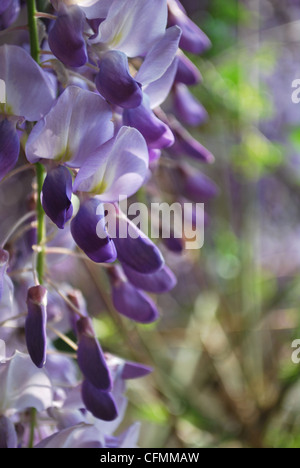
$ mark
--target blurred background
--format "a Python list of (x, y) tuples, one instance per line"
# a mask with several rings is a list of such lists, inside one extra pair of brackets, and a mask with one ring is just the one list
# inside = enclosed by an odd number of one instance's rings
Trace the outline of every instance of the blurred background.
[[(300, 78), (300, 2), (296, 0), (185, 0), (184, 4), (193, 20), (203, 29), (212, 41), (212, 49), (202, 57), (190, 56), (203, 75), (203, 83), (191, 89), (207, 110), (209, 118), (202, 127), (191, 129), (192, 134), (215, 155), (216, 161), (211, 167), (195, 165), (215, 181), (219, 188), (219, 196), (206, 205), (207, 221), (204, 247), (200, 250), (177, 254), (164, 250), (167, 262), (178, 277), (178, 285), (172, 293), (158, 298), (161, 315), (160, 323), (150, 326), (140, 326), (118, 317), (111, 306), (105, 279), (90, 264), (82, 271), (85, 294), (95, 315), (100, 315), (95, 324), (104, 349), (153, 366), (155, 370), (151, 376), (129, 384), (129, 407), (125, 424), (138, 420), (142, 423), (140, 445), (147, 448), (224, 447), (238, 448), (243, 447), (300, 447), (300, 365), (292, 362), (292, 342), (300, 337), (300, 105), (292, 103), (293, 81)], [(92, 281), (85, 281), (87, 273)]]

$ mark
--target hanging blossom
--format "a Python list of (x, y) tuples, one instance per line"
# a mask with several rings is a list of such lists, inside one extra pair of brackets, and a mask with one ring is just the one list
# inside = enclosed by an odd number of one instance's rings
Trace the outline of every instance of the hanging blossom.
[[(119, 435), (114, 435), (124, 418), (127, 406), (126, 381), (147, 376), (153, 370), (145, 364), (132, 362), (106, 352), (83, 294), (74, 284), (82, 259), (97, 266), (99, 274), (106, 276), (111, 306), (123, 319), (145, 324), (156, 322), (161, 315), (154, 298), (147, 294), (166, 294), (176, 286), (176, 277), (166, 264), (159, 246), (146, 236), (123, 212), (120, 202), (139, 193), (159, 194), (158, 170), (163, 187), (174, 201), (208, 202), (219, 192), (213, 181), (189, 164), (186, 156), (203, 163), (213, 163), (213, 156), (185, 127), (199, 126), (208, 118), (207, 113), (189, 89), (201, 82), (201, 74), (183, 51), (198, 54), (210, 47), (209, 39), (188, 17), (178, 0), (54, 0), (41, 19), (43, 34), (39, 40), (41, 66), (30, 56), (28, 38), (19, 26), (24, 16), (18, 0), (2, 0), (0, 7), (0, 29), (12, 28), (15, 45), (7, 44), (5, 33), (0, 48), (0, 79), (5, 85), (5, 95), (0, 106), (0, 198), (7, 197), (13, 207), (8, 211), (0, 205), (0, 339), (5, 345), (5, 357), (0, 363), (0, 448), (121, 448), (138, 446), (139, 424), (134, 424)], [(170, 239), (164, 239), (165, 247), (176, 253), (184, 251), (184, 238), (171, 235)], [(56, 345), (58, 337), (71, 351), (62, 355)], [(35, 167), (37, 179), (26, 173)], [(107, 213), (113, 222), (107, 222)]]

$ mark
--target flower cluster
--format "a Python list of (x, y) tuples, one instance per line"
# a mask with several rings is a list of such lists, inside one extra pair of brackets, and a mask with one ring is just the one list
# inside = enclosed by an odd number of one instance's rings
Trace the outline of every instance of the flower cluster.
[[(169, 291), (177, 284), (174, 275), (166, 265), (161, 250), (121, 211), (120, 202), (136, 194), (155, 179), (158, 170), (165, 170), (166, 186), (174, 199), (202, 202), (217, 194), (215, 184), (201, 173), (190, 167), (183, 158), (187, 156), (205, 163), (213, 162), (213, 157), (182, 125), (198, 126), (206, 119), (206, 112), (188, 88), (200, 82), (202, 76), (182, 50), (198, 55), (211, 46), (208, 38), (188, 17), (180, 2), (175, 0), (51, 0), (44, 12), (36, 13), (34, 0), (28, 0), (25, 6), (18, 0), (2, 0), (0, 8), (0, 79), (5, 85), (5, 99), (0, 105), (0, 197), (8, 202), (0, 206), (1, 230), (0, 269), (0, 339), (5, 343), (6, 354), (0, 367), (0, 447), (135, 447), (138, 439), (138, 423), (119, 436), (113, 436), (126, 411), (125, 380), (143, 377), (151, 372), (150, 368), (103, 352), (84, 298), (70, 283), (56, 283), (57, 264), (45, 260), (51, 252), (59, 263), (68, 254), (68, 267), (72, 270), (72, 258), (83, 257), (97, 264), (106, 272), (111, 288), (112, 303), (117, 312), (138, 323), (152, 323), (158, 319), (159, 313), (154, 301), (146, 293), (161, 294)], [(113, 237), (106, 222), (107, 205), (112, 205), (117, 228)], [(72, 348), (72, 353), (60, 354), (53, 343), (58, 336)], [(184, 248), (184, 239), (173, 238), (164, 241), (171, 250), (180, 251)], [(31, 178), (31, 169), (36, 170), (36, 180)], [(76, 339), (68, 338), (70, 330)]]

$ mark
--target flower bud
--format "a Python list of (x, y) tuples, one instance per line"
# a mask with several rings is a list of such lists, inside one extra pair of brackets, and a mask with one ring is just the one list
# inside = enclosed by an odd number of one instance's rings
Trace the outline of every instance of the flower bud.
[(137, 322), (146, 324), (155, 322), (158, 318), (159, 314), (154, 302), (141, 291), (137, 289), (124, 278), (120, 269), (114, 268), (109, 271), (112, 288), (112, 296), (115, 309), (121, 314), (128, 318)]
[[(97, 263), (110, 263), (115, 261), (117, 256), (115, 247), (113, 242), (108, 236), (105, 225), (105, 217), (104, 210), (96, 199), (90, 199), (81, 204), (81, 205), (78, 213), (71, 223), (71, 232), (74, 239), (77, 244), (85, 253), (90, 259)], [(101, 236), (98, 234), (101, 228)]]
[(90, 381), (84, 379), (82, 386), (82, 399), (88, 411), (90, 411), (93, 415), (95, 417), (101, 420), (108, 421), (112, 421), (117, 418), (118, 414), (116, 403), (111, 393), (102, 391), (92, 385)]
[(72, 67), (82, 67), (88, 61), (86, 45), (83, 35), (85, 23), (85, 16), (82, 10), (76, 5), (70, 6), (68, 8), (62, 4), (59, 9), (57, 18), (52, 28), (49, 33), (49, 45), (54, 55), (66, 65)]
[(112, 384), (110, 375), (103, 352), (94, 332), (92, 322), (89, 318), (82, 318), (77, 322), (78, 344), (78, 349), (77, 356), (78, 364), (85, 378), (96, 388), (105, 391), (111, 390)]
[(25, 328), (26, 341), (29, 354), (34, 364), (39, 368), (44, 367), (46, 360), (47, 338), (46, 334), (47, 314), (46, 307), (47, 309), (47, 290), (42, 286), (35, 286), (28, 290), (27, 302), (28, 314), (26, 319)]
[(50, 219), (61, 229), (63, 229), (67, 221), (71, 219), (73, 212), (73, 207), (71, 202), (72, 192), (72, 178), (71, 174), (67, 168), (63, 166), (59, 166), (52, 169), (48, 172), (44, 182), (42, 193), (42, 203), (44, 210)]

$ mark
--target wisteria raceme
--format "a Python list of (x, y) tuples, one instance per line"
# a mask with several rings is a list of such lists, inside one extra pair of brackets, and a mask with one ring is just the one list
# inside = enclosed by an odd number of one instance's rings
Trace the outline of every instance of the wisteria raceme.
[[(111, 304), (126, 326), (128, 319), (143, 324), (155, 322), (163, 313), (149, 294), (166, 294), (176, 286), (176, 277), (167, 265), (157, 242), (152, 241), (121, 207), (123, 201), (131, 197), (150, 199), (149, 185), (155, 180), (157, 167), (166, 170), (174, 199), (203, 202), (217, 195), (216, 184), (199, 171), (192, 170), (184, 156), (206, 163), (214, 162), (211, 153), (192, 137), (184, 125), (199, 126), (207, 117), (206, 111), (187, 88), (201, 82), (200, 72), (181, 49), (198, 55), (210, 46), (209, 39), (188, 17), (178, 0), (55, 0), (44, 2), (45, 11), (36, 14), (35, 1), (2, 0), (0, 6), (0, 79), (6, 94), (0, 99), (0, 197), (13, 193), (16, 184), (23, 189), (11, 213), (1, 213), (0, 252), (0, 338), (6, 345), (6, 359), (0, 366), (0, 448), (84, 448), (137, 447), (139, 435), (139, 424), (134, 424), (117, 437), (115, 433), (124, 418), (127, 404), (126, 380), (146, 377), (153, 369), (145, 364), (130, 361), (105, 352), (105, 342), (100, 342), (93, 318), (76, 278), (82, 264), (90, 264), (106, 277)], [(178, 252), (184, 250), (185, 240), (172, 235), (163, 242), (169, 249)], [(163, 105), (169, 97), (174, 115)], [(4, 31), (12, 26), (8, 42)], [(67, 350), (61, 354), (57, 339)]]

